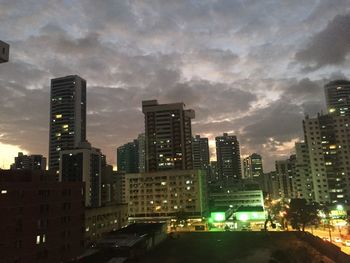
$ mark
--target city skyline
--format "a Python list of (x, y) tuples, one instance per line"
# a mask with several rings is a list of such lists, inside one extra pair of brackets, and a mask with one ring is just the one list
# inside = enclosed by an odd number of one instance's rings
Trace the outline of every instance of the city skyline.
[[(193, 133), (210, 138), (211, 156), (215, 156), (215, 137), (225, 132), (236, 135), (240, 143), (243, 156), (256, 152), (262, 155), (267, 172), (273, 169), (274, 160), (288, 157), (294, 150), (294, 142), (302, 139), (302, 121), (306, 113), (312, 116), (325, 109), (323, 85), (330, 80), (349, 77), (348, 47), (340, 44), (348, 43), (350, 19), (348, 1), (320, 1), (316, 2), (291, 1), (284, 3), (261, 4), (253, 1), (249, 6), (241, 1), (204, 1), (187, 3), (159, 4), (155, 1), (149, 6), (139, 2), (115, 3), (106, 2), (96, 7), (95, 3), (83, 4), (78, 1), (67, 11), (68, 3), (58, 4), (46, 1), (35, 5), (17, 0), (2, 5), (1, 34), (4, 41), (11, 45), (11, 56), (9, 62), (0, 66), (0, 84), (2, 91), (0, 102), (0, 166), (8, 167), (18, 152), (48, 155), (49, 83), (51, 78), (76, 74), (87, 80), (87, 128), (89, 141), (107, 155), (109, 163), (114, 164), (115, 151), (117, 147), (137, 137), (143, 130), (142, 100), (157, 99), (165, 103), (182, 102), (197, 112), (193, 124)], [(332, 38), (336, 38), (340, 46), (331, 49)], [(6, 159), (5, 153), (12, 156)]]

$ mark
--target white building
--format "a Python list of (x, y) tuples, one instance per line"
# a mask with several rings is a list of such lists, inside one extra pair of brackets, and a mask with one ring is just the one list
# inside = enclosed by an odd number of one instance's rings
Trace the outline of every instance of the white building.
[(348, 203), (350, 200), (350, 128), (350, 116), (339, 116), (333, 114), (329, 115), (319, 115), (315, 118), (306, 117), (303, 123), (304, 127), (305, 141), (307, 145), (309, 154), (313, 187), (314, 189), (315, 201), (321, 203)]
[(311, 171), (309, 154), (307, 146), (305, 142), (300, 142), (295, 144), (296, 155), (295, 170), (294, 178), (293, 183), (293, 187), (296, 197), (305, 199), (309, 202), (313, 202), (314, 198), (313, 181)]
[(127, 174), (123, 176), (123, 203), (128, 203), (129, 207), (129, 216), (133, 218), (168, 218), (173, 217), (180, 212), (192, 217), (202, 217), (207, 210), (206, 175), (202, 170), (172, 170), (167, 171), (152, 173)]

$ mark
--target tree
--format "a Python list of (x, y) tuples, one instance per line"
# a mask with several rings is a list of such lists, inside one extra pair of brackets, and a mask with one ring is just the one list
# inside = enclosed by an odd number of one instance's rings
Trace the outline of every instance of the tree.
[(290, 223), (293, 229), (295, 229), (305, 231), (305, 227), (308, 225), (318, 225), (320, 221), (320, 219), (318, 215), (318, 206), (315, 204), (307, 204), (306, 200), (304, 199), (291, 199), (290, 205), (287, 211), (286, 217)]

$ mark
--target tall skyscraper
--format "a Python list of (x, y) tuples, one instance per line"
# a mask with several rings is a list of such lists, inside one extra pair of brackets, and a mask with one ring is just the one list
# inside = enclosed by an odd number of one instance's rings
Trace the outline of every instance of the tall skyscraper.
[(57, 174), (59, 173), (59, 152), (62, 150), (73, 149), (86, 140), (86, 81), (77, 75), (71, 75), (69, 76), (53, 79), (51, 81), (50, 110), (50, 124), (49, 147), (49, 169)]
[(314, 200), (313, 182), (310, 164), (310, 159), (307, 145), (303, 141), (295, 144), (296, 155), (295, 170), (294, 186), (293, 187), (296, 194), (296, 197), (305, 199), (309, 202), (315, 201)]
[(295, 169), (296, 157), (295, 155), (291, 155), (289, 159), (283, 160), (279, 160), (275, 162), (276, 172), (276, 179), (278, 184), (279, 192), (279, 197), (288, 199), (291, 198), (296, 198), (294, 186)]
[(217, 161), (210, 161), (209, 178), (208, 178), (209, 183), (215, 182), (219, 180), (219, 175), (217, 167)]
[(130, 142), (123, 145), (117, 148), (117, 167), (119, 172), (132, 173), (138, 173), (139, 171), (139, 154), (138, 150), (139, 150), (138, 140), (134, 140), (133, 142)]
[(304, 127), (305, 142), (307, 146), (309, 155), (314, 195), (315, 201), (321, 203), (346, 203), (350, 202), (350, 167), (349, 163), (350, 137), (350, 116), (340, 116), (335, 114), (319, 115), (315, 118), (306, 117), (303, 123)]
[(137, 139), (138, 143), (138, 150), (139, 158), (138, 156), (139, 166), (139, 172), (141, 173), (145, 172), (145, 150), (145, 135), (146, 134), (143, 133), (139, 134)]
[(243, 159), (243, 177), (246, 178), (256, 178), (262, 175), (263, 174), (263, 170), (262, 159), (261, 155), (257, 154), (258, 153), (253, 153), (253, 154)]
[(240, 152), (239, 143), (236, 136), (231, 136), (224, 132), (223, 136), (216, 137), (216, 144), (217, 164), (219, 176), (219, 180), (226, 184), (230, 184), (234, 183), (241, 178), (241, 167)]
[(159, 104), (157, 100), (142, 101), (142, 110), (145, 116), (146, 160), (146, 171), (150, 172), (173, 169), (182, 170), (193, 169), (192, 152), (192, 143), (191, 120), (195, 115), (193, 110), (184, 110), (185, 105), (183, 103)]
[(200, 135), (195, 135), (197, 136), (193, 137), (192, 143), (193, 159), (193, 168), (195, 169), (199, 169), (208, 171), (210, 160), (208, 138), (201, 138)]
[(350, 116), (350, 81), (346, 80), (335, 80), (325, 85), (326, 105), (327, 103), (328, 113), (329, 113), (333, 115), (344, 116)]
[(101, 206), (101, 181), (102, 167), (103, 157), (100, 150), (92, 147), (89, 142), (82, 142), (77, 148), (73, 149), (64, 150), (60, 151), (59, 176), (59, 181), (66, 182), (85, 182), (85, 206), (90, 207), (97, 207)]
[(276, 171), (270, 171), (272, 172), (265, 173), (261, 176), (259, 182), (260, 182), (260, 186), (263, 191), (264, 192), (268, 194), (270, 198), (275, 199), (281, 198), (280, 197), (279, 184)]
[(0, 40), (0, 63), (4, 63), (9, 61), (9, 48), (10, 46), (6, 43)]
[(25, 155), (21, 152), (19, 152), (17, 157), (15, 157), (15, 163), (11, 165), (11, 169), (14, 170), (46, 170), (46, 158), (41, 155)]

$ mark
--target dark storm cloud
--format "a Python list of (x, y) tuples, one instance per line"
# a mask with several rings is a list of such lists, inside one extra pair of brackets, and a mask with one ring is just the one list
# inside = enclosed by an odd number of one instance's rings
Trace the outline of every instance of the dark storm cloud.
[(321, 67), (329, 65), (334, 65), (343, 64), (346, 60), (347, 56), (350, 51), (350, 12), (349, 14), (336, 16), (332, 21), (330, 21), (326, 28), (312, 37), (306, 48), (301, 50), (297, 52), (295, 56), (298, 61), (305, 64), (305, 70), (315, 70)]
[[(196, 112), (193, 128), (194, 133), (207, 134), (214, 137), (225, 132), (234, 132), (240, 137), (243, 155), (255, 151), (262, 153), (271, 168), (273, 159), (288, 154), (292, 150), (291, 141), (301, 135), (301, 121), (305, 113), (312, 115), (324, 107), (321, 79), (329, 79), (330, 72), (325, 71), (308, 76), (300, 74), (300, 66), (326, 65), (329, 61), (317, 59), (327, 44), (318, 44), (317, 40), (327, 41), (326, 32), (340, 40), (342, 52), (336, 54), (340, 62), (344, 61), (348, 51), (344, 45), (345, 38), (341, 29), (342, 21), (348, 20), (346, 0), (303, 1), (216, 0), (172, 1), (111, 1), (23, 1), (16, 0), (1, 2), (0, 17), (0, 35), (11, 44), (11, 62), (0, 65), (0, 143), (17, 145), (31, 152), (47, 154), (49, 91), (50, 78), (73, 74), (77, 74), (86, 79), (88, 84), (88, 138), (95, 147), (102, 148), (109, 161), (114, 163), (116, 147), (136, 137), (143, 129), (143, 115), (141, 111), (141, 101), (147, 99), (158, 99), (160, 103), (166, 103), (183, 101), (188, 108), (193, 108)], [(332, 71), (346, 76), (350, 71), (336, 66)], [(304, 56), (291, 66), (298, 49)], [(306, 49), (307, 38), (310, 34), (314, 35)], [(327, 20), (332, 21), (326, 28)]]

